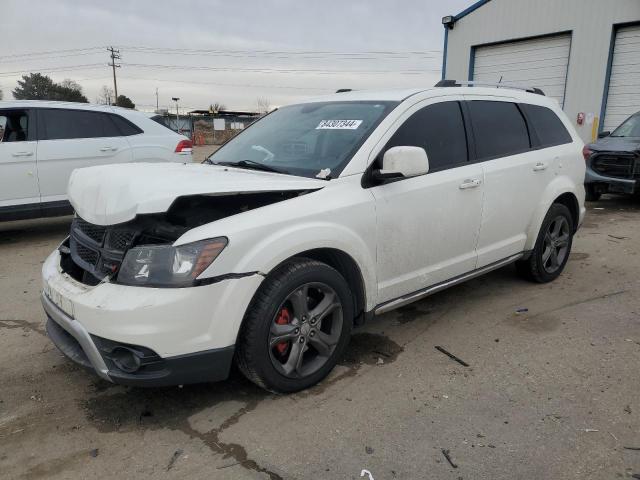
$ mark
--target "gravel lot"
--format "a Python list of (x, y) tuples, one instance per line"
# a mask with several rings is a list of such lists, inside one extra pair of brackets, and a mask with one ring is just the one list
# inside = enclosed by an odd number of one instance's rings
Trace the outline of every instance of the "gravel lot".
[[(355, 333), (347, 356), (329, 379), (309, 391), (287, 396), (268, 395), (236, 375), (224, 383), (163, 389), (135, 389), (109, 385), (64, 359), (47, 339), (39, 299), (41, 262), (69, 230), (69, 218), (0, 224), (0, 478), (62, 478), (291, 479), (357, 479), (365, 468), (377, 479), (621, 479), (640, 472), (640, 451), (623, 448), (640, 446), (640, 241), (640, 200), (606, 197), (591, 206), (564, 274), (554, 284), (536, 285), (519, 280), (511, 266), (381, 317)], [(471, 365), (467, 369), (435, 349), (439, 344)], [(454, 469), (443, 456), (442, 449), (449, 450)]]

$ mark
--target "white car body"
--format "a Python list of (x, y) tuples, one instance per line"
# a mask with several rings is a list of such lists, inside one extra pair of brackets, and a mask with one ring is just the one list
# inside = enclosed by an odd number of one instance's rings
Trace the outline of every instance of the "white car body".
[[(100, 165), (136, 162), (191, 162), (190, 140), (153, 121), (147, 114), (133, 110), (111, 106), (49, 101), (0, 101), (0, 121), (11, 112), (24, 112), (24, 140), (0, 141), (0, 220), (10, 220), (71, 213), (67, 195), (67, 185), (72, 171), (78, 168)], [(46, 135), (46, 116), (50, 111), (79, 112), (91, 112), (92, 118), (102, 120), (116, 116), (127, 122), (131, 130), (123, 132), (116, 127), (98, 137), (66, 138), (49, 139)], [(177, 145), (183, 141), (189, 142), (181, 152), (176, 152)], [(69, 133), (66, 137), (74, 136), (73, 126), (69, 124)]]
[[(267, 276), (285, 261), (309, 252), (338, 252), (354, 264), (359, 274), (347, 279), (358, 298), (356, 315), (360, 318), (394, 309), (440, 289), (513, 261), (532, 251), (544, 218), (553, 203), (563, 198), (573, 202), (576, 229), (585, 214), (583, 184), (585, 168), (581, 153), (583, 144), (556, 102), (543, 96), (507, 89), (456, 87), (405, 91), (343, 93), (308, 102), (390, 100), (398, 103), (355, 152), (338, 177), (326, 180), (212, 165), (138, 165), (104, 166), (75, 171), (69, 185), (69, 198), (79, 217), (90, 223), (105, 226), (124, 223), (143, 215), (164, 213), (179, 198), (192, 195), (225, 196), (237, 193), (306, 191), (301, 195), (226, 217), (188, 230), (174, 242), (175, 247), (218, 237), (227, 237), (228, 245), (197, 279), (211, 282), (194, 288), (162, 288), (134, 287), (105, 280), (94, 286), (86, 285), (62, 271), (60, 251), (53, 252), (43, 265), (44, 299), (46, 312), (78, 340), (97, 372), (107, 380), (137, 384), (109, 370), (86, 334), (151, 349), (164, 359), (179, 358), (192, 354), (233, 348), (251, 300)], [(362, 177), (397, 129), (413, 112), (437, 102), (475, 100), (523, 103), (548, 107), (559, 117), (572, 137), (568, 143), (466, 165), (364, 189)], [(225, 378), (225, 371), (210, 379)]]

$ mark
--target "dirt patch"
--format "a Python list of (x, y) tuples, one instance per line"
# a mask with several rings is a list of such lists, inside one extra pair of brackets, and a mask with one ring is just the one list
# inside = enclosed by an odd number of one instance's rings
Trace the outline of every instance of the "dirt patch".
[(589, 254), (580, 252), (571, 252), (569, 258), (571, 260), (584, 260), (589, 258)]
[(418, 308), (420, 306), (414, 303), (400, 308), (396, 310), (397, 315), (394, 321), (401, 325), (411, 322), (417, 319), (432, 313), (432, 309), (422, 308)]
[(561, 319), (558, 317), (551, 314), (541, 314), (539, 315), (534, 315), (530, 316), (522, 315), (515, 315), (506, 322), (505, 323), (531, 333), (541, 333), (553, 331), (559, 327), (561, 323)]
[[(243, 415), (255, 409), (263, 399), (274, 396), (262, 390), (245, 380), (235, 377), (226, 383), (193, 385), (182, 388), (142, 389), (127, 389), (120, 393), (99, 395), (88, 400), (82, 404), (89, 422), (101, 432), (125, 432), (164, 429), (178, 430), (193, 438), (198, 438), (214, 452), (233, 459), (244, 468), (265, 474), (272, 480), (281, 480), (281, 476), (260, 465), (250, 458), (242, 445), (222, 442), (219, 437), (222, 432), (239, 421)], [(189, 421), (189, 417), (205, 409), (228, 401), (241, 402), (243, 406), (211, 431), (201, 432), (192, 427)]]
[(393, 362), (403, 350), (401, 346), (394, 342), (384, 335), (369, 333), (360, 333), (352, 336), (346, 351), (339, 363), (341, 365), (351, 367), (362, 364), (366, 364), (373, 365), (378, 363), (378, 359), (382, 358), (385, 363)]

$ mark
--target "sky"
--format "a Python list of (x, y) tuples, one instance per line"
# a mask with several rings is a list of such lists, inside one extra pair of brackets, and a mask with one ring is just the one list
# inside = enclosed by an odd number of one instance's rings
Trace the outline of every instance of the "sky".
[(184, 0), (180, 1), (150, 0), (123, 1), (71, 0), (2, 0), (0, 27), (4, 40), (0, 46), (0, 88), (8, 100), (21, 75), (30, 72), (47, 73), (55, 82), (69, 78), (79, 83), (90, 102), (96, 102), (103, 85), (114, 88), (107, 46), (119, 48), (121, 57), (117, 71), (118, 93), (129, 96), (140, 110), (153, 111), (156, 106), (156, 87), (159, 107), (176, 109), (171, 97), (178, 97), (180, 110), (206, 109), (216, 101), (231, 110), (256, 110), (259, 98), (273, 107), (331, 93), (339, 88), (370, 89), (432, 86), (440, 77), (443, 41), (442, 16), (459, 13), (471, 4), (473, 0), (324, 0), (320, 1), (288, 0)]

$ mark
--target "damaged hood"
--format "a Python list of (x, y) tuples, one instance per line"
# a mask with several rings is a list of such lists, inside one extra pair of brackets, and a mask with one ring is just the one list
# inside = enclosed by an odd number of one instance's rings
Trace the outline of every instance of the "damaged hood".
[(177, 197), (196, 195), (216, 195), (299, 190), (313, 190), (325, 187), (327, 181), (274, 173), (205, 164), (143, 163), (131, 163), (99, 166), (77, 169), (71, 175), (68, 187), (69, 199), (77, 214), (87, 222), (100, 225), (110, 225), (130, 221), (139, 214), (159, 213), (166, 212)]

